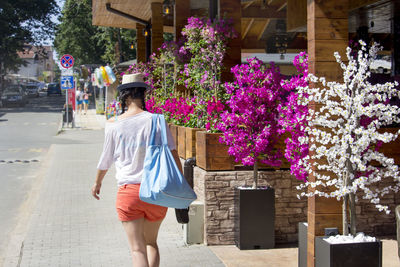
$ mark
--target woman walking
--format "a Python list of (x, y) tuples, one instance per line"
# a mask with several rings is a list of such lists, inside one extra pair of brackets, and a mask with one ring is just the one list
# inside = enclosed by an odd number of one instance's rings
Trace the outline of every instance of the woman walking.
[[(92, 195), (98, 200), (103, 177), (115, 161), (117, 183), (119, 187), (117, 195), (116, 207), (119, 218), (127, 235), (131, 251), (133, 266), (138, 267), (159, 267), (160, 259), (157, 241), (159, 228), (167, 212), (167, 208), (143, 202), (139, 198), (139, 190), (142, 177), (144, 161), (152, 125), (152, 118), (151, 113), (145, 111), (145, 91), (147, 87), (143, 80), (143, 74), (123, 75), (122, 85), (118, 87), (123, 114), (116, 119), (112, 118), (106, 122), (105, 133), (105, 140), (102, 154), (98, 166), (96, 181), (92, 189)], [(182, 168), (170, 131), (167, 126), (167, 133), (168, 145), (181, 172)], [(161, 139), (161, 130), (158, 124), (155, 140)]]
[(77, 113), (80, 114), (82, 113), (83, 98), (83, 94), (82, 89), (78, 87), (77, 91), (76, 92), (77, 109)]
[(86, 87), (84, 90), (83, 97), (84, 113), (85, 116), (86, 114), (88, 109), (89, 99), (90, 93), (89, 95), (88, 90)]

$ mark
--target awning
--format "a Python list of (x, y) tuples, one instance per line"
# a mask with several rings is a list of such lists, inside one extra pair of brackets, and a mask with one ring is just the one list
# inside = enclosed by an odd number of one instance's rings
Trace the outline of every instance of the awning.
[(136, 27), (136, 23), (132, 20), (126, 18), (110, 12), (106, 8), (106, 3), (109, 3), (113, 9), (116, 9), (125, 13), (144, 20), (149, 21), (151, 17), (151, 2), (157, 2), (162, 3), (162, 0), (93, 0), (92, 7), (92, 25), (133, 29), (137, 28)]
[(131, 66), (132, 65), (137, 63), (137, 60), (135, 59), (133, 60), (131, 60), (119, 63), (117, 66), (117, 68), (127, 68)]

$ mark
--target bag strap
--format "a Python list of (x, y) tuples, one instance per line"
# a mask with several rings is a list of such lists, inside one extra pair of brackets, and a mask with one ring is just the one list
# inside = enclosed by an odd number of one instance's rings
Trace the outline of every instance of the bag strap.
[(159, 115), (159, 121), (161, 129), (162, 143), (162, 145), (168, 145), (167, 135), (166, 130), (166, 124), (165, 120), (164, 115)]
[(155, 143), (155, 137), (156, 133), (157, 125), (159, 114), (152, 114), (152, 125), (150, 137), (149, 145), (154, 145)]

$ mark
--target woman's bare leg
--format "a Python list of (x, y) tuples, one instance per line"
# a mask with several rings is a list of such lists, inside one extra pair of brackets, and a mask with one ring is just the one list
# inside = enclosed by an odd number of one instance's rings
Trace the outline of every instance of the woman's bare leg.
[(159, 267), (160, 263), (160, 258), (159, 251), (157, 243), (157, 238), (159, 229), (162, 222), (162, 219), (154, 222), (146, 220), (144, 222), (144, 236), (146, 241), (147, 247), (147, 257), (149, 265), (149, 267)]
[(144, 233), (144, 217), (133, 221), (122, 222), (123, 226), (128, 237), (128, 239), (131, 250), (133, 266), (138, 267), (150, 267), (147, 259), (146, 244)]

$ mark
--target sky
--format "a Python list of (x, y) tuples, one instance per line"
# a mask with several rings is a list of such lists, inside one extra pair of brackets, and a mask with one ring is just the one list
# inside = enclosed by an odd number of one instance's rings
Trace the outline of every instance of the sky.
[[(60, 64), (58, 59), (58, 55), (55, 50), (54, 52), (53, 50), (53, 58), (58, 65), (59, 63), (59, 68), (60, 66)], [(60, 12), (61, 11), (65, 2), (65, 0), (56, 0), (57, 3), (60, 8)], [(58, 24), (59, 24), (59, 22), (57, 18), (58, 17), (53, 16), (52, 15), (51, 20), (54, 22)], [(49, 42), (52, 46), (53, 44), (53, 40), (46, 40), (46, 42)]]

